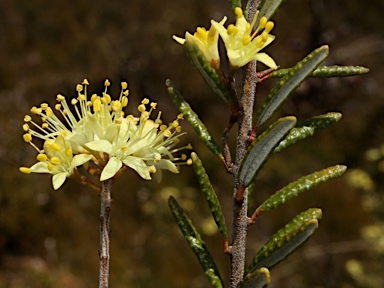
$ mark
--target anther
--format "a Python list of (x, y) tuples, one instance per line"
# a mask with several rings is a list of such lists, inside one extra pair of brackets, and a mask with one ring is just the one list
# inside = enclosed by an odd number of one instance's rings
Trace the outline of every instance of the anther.
[(20, 166), (19, 171), (25, 174), (30, 174), (31, 172), (30, 168), (25, 167), (21, 167)]
[(77, 84), (76, 89), (77, 92), (81, 92), (83, 90), (83, 86), (81, 84)]
[(52, 164), (56, 165), (60, 165), (61, 162), (59, 158), (57, 157), (52, 157), (50, 160)]
[(47, 159), (47, 155), (42, 153), (41, 153), (37, 155), (36, 159), (41, 162), (45, 162)]
[(110, 82), (107, 78), (104, 83), (104, 84), (106, 87), (110, 86)]
[(32, 135), (28, 133), (27, 133), (23, 135), (23, 140), (28, 143), (32, 141)]
[(127, 82), (123, 82), (122, 81), (121, 86), (123, 90), (127, 89), (128, 85)]
[(25, 125), (24, 123), (22, 127), (25, 132), (28, 132), (29, 130), (29, 125), (25, 123)]

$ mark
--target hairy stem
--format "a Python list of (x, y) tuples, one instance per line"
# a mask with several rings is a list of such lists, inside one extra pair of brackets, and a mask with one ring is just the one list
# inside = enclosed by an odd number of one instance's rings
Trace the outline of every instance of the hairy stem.
[(245, 69), (245, 81), (244, 81), (242, 97), (240, 101), (243, 108), (243, 112), (239, 119), (239, 128), (237, 137), (236, 156), (235, 164), (233, 168), (234, 185), (233, 204), (233, 214), (232, 235), (230, 265), (230, 270), (231, 288), (237, 287), (241, 282), (243, 278), (245, 262), (245, 250), (247, 229), (248, 225), (247, 208), (247, 189), (241, 189), (238, 184), (238, 170), (246, 152), (249, 143), (248, 141), (252, 126), (252, 120), (254, 97), (256, 86), (256, 82), (254, 78), (256, 74), (256, 63), (251, 61)]
[(109, 263), (110, 257), (109, 253), (110, 235), (110, 220), (111, 204), (112, 200), (111, 195), (111, 188), (113, 180), (107, 180), (102, 182), (102, 187), (100, 195), (101, 202), (100, 221), (100, 241), (99, 260), (100, 264), (99, 277), (99, 288), (108, 288), (109, 268)]

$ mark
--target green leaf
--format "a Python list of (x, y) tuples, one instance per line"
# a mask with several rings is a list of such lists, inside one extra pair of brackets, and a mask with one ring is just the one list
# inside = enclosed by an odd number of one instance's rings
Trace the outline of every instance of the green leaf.
[(240, 8), (242, 7), (241, 0), (229, 0), (231, 6), (232, 12), (233, 10), (234, 15), (236, 15), (235, 12), (234, 13), (236, 7), (240, 7)]
[(283, 141), (280, 142), (278, 146), (274, 150), (274, 152), (278, 152), (291, 145), (295, 143), (299, 140), (302, 140), (310, 136), (313, 136), (318, 130), (324, 129), (337, 122), (342, 118), (342, 114), (337, 112), (330, 112), (325, 114), (314, 117), (298, 123), (295, 128), (290, 131)]
[(347, 167), (342, 165), (336, 165), (311, 174), (303, 177), (294, 182), (293, 182), (276, 192), (257, 208), (256, 211), (257, 214), (263, 211), (268, 211), (273, 209), (304, 192), (320, 184), (329, 180), (337, 177), (341, 175), (346, 171)]
[(312, 72), (327, 56), (329, 51), (328, 46), (325, 45), (315, 50), (307, 56), (301, 61), (297, 63), (295, 67), (291, 68), (290, 73), (283, 77), (270, 92), (266, 99), (261, 106), (256, 115), (257, 115), (256, 119), (258, 119), (256, 125), (259, 126), (269, 119), (274, 113), (283, 103), (287, 98)]
[(211, 212), (220, 232), (225, 240), (229, 239), (228, 238), (227, 229), (221, 206), (211, 184), (208, 176), (205, 170), (201, 161), (195, 152), (191, 152), (191, 158), (193, 162), (193, 166), (199, 183), (204, 196), (208, 203)]
[[(365, 67), (359, 66), (338, 66), (334, 65), (336, 66), (320, 66), (313, 71), (310, 75), (310, 77), (343, 77), (359, 75), (365, 74), (369, 72), (369, 69)], [(289, 68), (285, 69), (280, 69), (273, 72), (272, 75), (274, 77), (282, 77), (288, 74), (292, 68)]]
[(222, 159), (223, 157), (221, 148), (211, 135), (204, 124), (199, 118), (197, 114), (193, 111), (189, 104), (184, 99), (178, 90), (174, 86), (170, 79), (166, 80), (166, 85), (173, 102), (178, 109), (184, 116), (185, 118), (190, 124), (199, 136), (202, 141), (211, 151)]
[(263, 267), (250, 274), (247, 274), (243, 281), (239, 287), (240, 288), (260, 288), (267, 287), (270, 282), (270, 273), (268, 269)]
[(199, 72), (205, 81), (212, 90), (216, 94), (224, 101), (227, 103), (233, 103), (233, 98), (232, 98), (229, 90), (223, 81), (222, 78), (211, 65), (197, 45), (191, 40), (187, 39), (183, 45), (184, 49), (196, 68)]
[(305, 242), (314, 232), (318, 226), (318, 219), (321, 219), (322, 215), (321, 209), (316, 208), (312, 208), (299, 214), (289, 223), (284, 227), (275, 233), (270, 239), (258, 252), (246, 270), (246, 274), (249, 274), (263, 267), (270, 269), (283, 260)]
[(209, 279), (214, 288), (221, 288), (223, 284), (219, 272), (215, 263), (207, 248), (205, 242), (201, 238), (200, 234), (196, 230), (191, 221), (177, 202), (171, 195), (168, 202), (172, 213), (183, 235), (187, 241), (193, 251), (197, 257), (205, 273)]
[(241, 164), (239, 171), (239, 182), (241, 186), (246, 187), (253, 181), (257, 174), (268, 157), (271, 153), (273, 149), (288, 132), (293, 128), (296, 123), (296, 118), (292, 116), (282, 118), (277, 121), (272, 125), (253, 142), (248, 149)]
[(265, 16), (268, 20), (271, 19), (274, 14), (278, 11), (280, 7), (286, 0), (263, 0), (260, 4), (259, 9), (258, 9), (260, 12), (256, 21), (256, 25), (258, 25), (261, 18), (261, 17)]

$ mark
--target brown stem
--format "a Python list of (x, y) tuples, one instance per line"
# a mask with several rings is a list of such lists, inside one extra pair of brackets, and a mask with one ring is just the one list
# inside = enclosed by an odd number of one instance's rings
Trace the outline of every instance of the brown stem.
[(232, 246), (230, 258), (230, 270), (231, 288), (237, 287), (241, 282), (244, 275), (245, 255), (246, 237), (248, 224), (247, 209), (247, 190), (243, 187), (239, 187), (238, 178), (238, 169), (243, 159), (249, 144), (248, 140), (252, 129), (252, 118), (255, 92), (256, 88), (256, 62), (251, 62), (244, 69), (244, 79), (242, 95), (240, 101), (243, 113), (239, 117), (238, 122), (239, 128), (237, 137), (236, 158), (233, 170), (234, 179), (233, 210), (232, 239), (231, 246)]
[(109, 263), (110, 257), (109, 253), (110, 235), (110, 220), (111, 204), (112, 200), (111, 195), (111, 188), (113, 180), (110, 179), (102, 182), (102, 187), (100, 195), (101, 202), (100, 221), (100, 241), (99, 260), (100, 264), (99, 277), (99, 288), (108, 288), (109, 268)]

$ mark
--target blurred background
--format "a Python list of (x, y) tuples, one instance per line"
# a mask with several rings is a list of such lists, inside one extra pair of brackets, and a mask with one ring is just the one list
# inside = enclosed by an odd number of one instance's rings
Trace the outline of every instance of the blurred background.
[[(59, 190), (54, 192), (48, 175), (23, 175), (18, 170), (19, 166), (31, 166), (35, 161), (36, 151), (22, 140), (22, 120), (32, 106), (45, 101), (54, 106), (57, 93), (70, 97), (76, 95), (75, 86), (86, 77), (90, 82), (90, 92), (101, 92), (105, 78), (112, 80), (111, 93), (117, 98), (121, 81), (128, 81), (130, 89), (129, 113), (136, 113), (136, 106), (144, 96), (158, 102), (165, 122), (171, 122), (178, 113), (171, 103), (164, 84), (167, 77), (172, 79), (218, 141), (226, 124), (229, 110), (207, 87), (184, 53), (182, 47), (172, 40), (172, 34), (183, 36), (186, 30), (193, 32), (198, 25), (208, 27), (210, 19), (220, 20), (231, 13), (227, 0), (85, 1), (0, 0), (0, 96), (3, 102), (0, 106), (0, 172), (0, 287), (96, 287), (98, 282), (99, 196), (71, 179)], [(323, 208), (323, 217), (318, 230), (309, 242), (271, 271), (272, 287), (384, 287), (384, 101), (384, 68), (383, 1), (335, 0), (291, 0), (284, 4), (274, 19), (276, 40), (266, 50), (282, 68), (290, 67), (314, 49), (325, 43), (330, 44), (330, 54), (325, 65), (360, 65), (369, 67), (371, 73), (359, 77), (307, 80), (283, 106), (280, 115), (295, 115), (301, 120), (331, 111), (341, 112), (344, 116), (339, 123), (273, 156), (258, 177), (251, 209), (275, 191), (302, 176), (335, 164), (346, 164), (350, 169), (344, 176), (321, 185), (275, 210), (261, 215), (255, 225), (250, 227), (247, 250), (249, 260), (268, 238), (298, 213), (312, 207)], [(143, 181), (133, 172), (127, 173), (116, 182), (113, 189), (110, 287), (211, 287), (171, 215), (167, 203), (169, 195), (175, 196), (195, 223), (217, 263), (224, 279), (228, 283), (228, 257), (222, 253), (221, 242), (191, 167), (183, 166), (179, 175), (164, 173), (162, 183)], [(185, 143), (191, 142), (205, 165), (225, 212), (228, 228), (231, 222), (231, 176), (226, 173), (220, 162), (198, 140), (188, 124), (184, 121)], [(277, 79), (259, 84), (256, 102), (260, 103)]]

